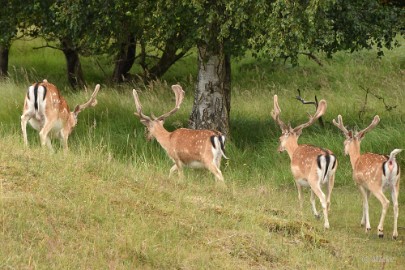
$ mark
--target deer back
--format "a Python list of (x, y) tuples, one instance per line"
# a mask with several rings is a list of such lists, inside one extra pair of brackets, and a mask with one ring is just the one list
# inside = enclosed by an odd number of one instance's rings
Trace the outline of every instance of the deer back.
[[(318, 147), (310, 145), (302, 144), (297, 147), (292, 156), (291, 163), (291, 169), (293, 174), (296, 179), (301, 178), (307, 178), (310, 173), (314, 172), (316, 167), (320, 168), (320, 157), (323, 156), (326, 160), (327, 163), (332, 162), (336, 163), (336, 158), (331, 158), (329, 157), (334, 156), (332, 151)], [(334, 163), (332, 167), (336, 167)], [(328, 163), (326, 167), (329, 167)]]
[(214, 158), (214, 154), (216, 146), (215, 141), (217, 136), (222, 136), (221, 133), (211, 130), (197, 130), (181, 128), (172, 132), (169, 137), (170, 142), (170, 146), (166, 150), (168, 154), (173, 160), (177, 160), (181, 161), (184, 165), (189, 165), (194, 162), (199, 162), (203, 164), (207, 162), (212, 162)]

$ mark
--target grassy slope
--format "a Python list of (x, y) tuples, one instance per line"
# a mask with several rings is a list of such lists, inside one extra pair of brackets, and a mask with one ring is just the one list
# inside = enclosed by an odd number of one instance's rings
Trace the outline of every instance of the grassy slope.
[[(372, 197), (370, 207), (372, 233), (367, 235), (359, 225), (361, 214), (361, 202), (359, 194), (352, 182), (350, 164), (342, 154), (342, 135), (329, 123), (338, 113), (342, 114), (347, 125), (363, 128), (377, 112), (382, 118), (380, 125), (365, 138), (363, 150), (386, 153), (395, 148), (405, 148), (401, 134), (405, 131), (403, 120), (404, 109), (400, 106), (386, 113), (382, 101), (369, 96), (365, 115), (361, 121), (357, 116), (365, 97), (364, 88), (384, 97), (387, 104), (399, 105), (404, 103), (405, 47), (387, 53), (385, 58), (376, 60), (373, 53), (339, 54), (332, 60), (325, 60), (323, 69), (303, 58), (301, 67), (295, 68), (246, 58), (235, 61), (233, 66), (232, 137), (228, 142), (227, 149), (231, 160), (222, 166), (228, 188), (218, 187), (208, 172), (187, 170), (185, 180), (167, 178), (170, 162), (156, 142), (147, 143), (143, 137), (143, 128), (132, 115), (134, 108), (130, 92), (104, 86), (99, 98), (99, 105), (81, 114), (78, 127), (70, 138), (71, 151), (67, 155), (60, 152), (52, 155), (38, 147), (38, 135), (30, 130), (30, 142), (33, 146), (28, 151), (22, 147), (19, 128), (19, 117), (26, 86), (29, 81), (45, 77), (61, 86), (71, 106), (85, 98), (85, 93), (75, 94), (66, 91), (57, 55), (49, 57), (49, 62), (36, 64), (39, 57), (31, 52), (23, 58), (12, 57), (11, 61), (16, 67), (11, 80), (1, 83), (0, 126), (0, 268), (50, 268), (55, 269), (78, 268), (124, 268), (245, 269), (249, 268), (322, 269), (397, 269), (404, 264), (405, 216), (402, 209), (405, 204), (405, 196), (400, 195), (399, 241), (389, 240), (392, 230), (392, 208), (387, 215), (385, 225), (386, 239), (376, 239), (376, 228), (380, 213), (380, 204)], [(327, 124), (325, 131), (315, 125), (304, 131), (300, 142), (325, 146), (334, 151), (340, 161), (330, 218), (331, 231), (322, 230), (323, 222), (314, 219), (310, 212), (309, 195), (306, 191), (303, 215), (299, 214), (296, 192), (289, 170), (288, 156), (275, 153), (279, 131), (270, 118), (273, 94), (278, 93), (283, 119), (295, 125), (306, 120), (306, 112), (313, 110), (293, 100), (297, 88), (301, 88), (304, 98), (310, 99), (315, 95), (328, 101), (328, 111), (324, 119)], [(186, 59), (175, 67), (180, 72), (167, 75), (168, 84), (179, 81), (186, 89), (186, 99), (180, 111), (166, 122), (169, 129), (186, 125), (192, 102), (192, 79), (183, 67), (192, 65), (194, 59)], [(156, 83), (141, 95), (147, 112), (163, 100), (165, 108), (158, 108), (157, 114), (171, 107), (173, 102), (167, 83)], [(20, 72), (24, 60), (34, 65)], [(99, 75), (89, 78), (91, 86), (98, 82)], [(26, 47), (20, 44), (17, 49), (25, 53)], [(87, 59), (85, 64), (90, 70), (92, 60)], [(404, 158), (398, 155), (403, 168)], [(98, 74), (96, 69), (89, 74)]]

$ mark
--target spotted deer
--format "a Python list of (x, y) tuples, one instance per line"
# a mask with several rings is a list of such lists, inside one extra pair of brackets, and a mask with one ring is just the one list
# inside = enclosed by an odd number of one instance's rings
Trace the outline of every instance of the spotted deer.
[[(303, 129), (311, 125), (326, 112), (327, 104), (325, 100), (321, 100), (318, 105), (316, 113), (313, 116), (309, 115), (309, 121), (294, 128), (289, 125), (287, 126), (280, 118), (281, 111), (278, 102), (278, 98), (276, 94), (274, 97), (274, 108), (271, 114), (273, 119), (281, 127), (282, 134), (279, 139), (279, 143), (278, 152), (287, 151), (291, 161), (291, 169), (298, 191), (298, 195), (301, 211), (303, 202), (302, 193), (302, 186), (309, 186), (311, 189), (311, 196), (310, 200), (315, 217), (320, 217), (316, 208), (315, 201), (315, 194), (319, 199), (322, 205), (324, 220), (324, 228), (328, 230), (329, 226), (328, 213), (330, 206), (331, 195), (334, 184), (335, 173), (337, 166), (337, 160), (335, 156), (331, 151), (327, 149), (305, 144), (298, 145), (298, 141)], [(325, 195), (321, 188), (324, 183), (327, 187), (327, 195)]]
[(392, 238), (396, 239), (398, 235), (397, 227), (398, 213), (398, 201), (400, 177), (400, 169), (395, 157), (403, 149), (394, 149), (389, 156), (372, 153), (360, 154), (360, 144), (366, 133), (376, 127), (380, 120), (378, 115), (375, 116), (371, 124), (366, 128), (358, 132), (348, 131), (343, 124), (342, 116), (338, 115), (337, 122), (334, 118), (333, 124), (341, 130), (345, 136), (344, 147), (344, 151), (345, 155), (349, 155), (353, 173), (353, 178), (358, 187), (363, 198), (363, 213), (361, 221), (361, 226), (365, 226), (366, 232), (371, 230), (369, 218), (369, 209), (368, 200), (371, 192), (382, 204), (382, 211), (377, 233), (380, 238), (384, 237), (383, 230), (383, 225), (387, 210), (389, 206), (389, 201), (384, 194), (385, 188), (390, 190), (393, 203), (394, 215), (394, 225)]
[(30, 86), (25, 97), (23, 112), (21, 119), (21, 125), (24, 143), (28, 147), (28, 141), (26, 128), (28, 121), (32, 127), (39, 132), (40, 139), (42, 146), (48, 146), (51, 151), (53, 151), (50, 137), (58, 137), (61, 141), (66, 152), (68, 149), (68, 138), (77, 123), (77, 119), (80, 112), (89, 107), (94, 107), (97, 103), (96, 96), (101, 86), (97, 84), (91, 97), (86, 103), (76, 106), (73, 112), (71, 112), (65, 99), (61, 96), (60, 92), (55, 85), (51, 84), (46, 80), (41, 81)]
[(175, 164), (170, 168), (169, 178), (176, 169), (181, 177), (183, 177), (182, 167), (185, 166), (195, 168), (206, 168), (215, 175), (216, 179), (223, 183), (224, 179), (220, 169), (221, 157), (227, 158), (225, 155), (224, 145), (225, 137), (220, 132), (211, 130), (196, 130), (183, 128), (177, 129), (172, 132), (167, 131), (164, 127), (164, 123), (165, 119), (173, 114), (179, 109), (184, 97), (184, 91), (180, 85), (173, 85), (172, 89), (175, 95), (176, 102), (174, 108), (168, 112), (158, 117), (149, 117), (142, 112), (142, 107), (137, 92), (134, 88), (133, 93), (135, 104), (137, 111), (135, 115), (140, 118), (141, 123), (146, 126), (148, 132), (147, 137), (148, 140), (155, 138)]

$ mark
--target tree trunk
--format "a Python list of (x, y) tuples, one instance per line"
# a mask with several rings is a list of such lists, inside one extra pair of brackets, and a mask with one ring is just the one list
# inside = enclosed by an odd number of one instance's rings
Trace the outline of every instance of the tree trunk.
[(69, 39), (63, 39), (62, 41), (61, 39), (62, 50), (65, 56), (67, 67), (67, 71), (68, 81), (72, 87), (73, 89), (81, 88), (85, 86), (85, 83), (83, 73), (81, 66), (79, 55), (78, 51), (73, 44)]
[(0, 78), (8, 76), (8, 68), (9, 50), (9, 46), (4, 45), (0, 45)]
[(162, 55), (159, 60), (153, 67), (149, 69), (148, 74), (148, 78), (152, 79), (156, 79), (162, 77), (173, 64), (178, 60), (183, 57), (188, 50), (189, 49), (182, 49), (181, 53), (176, 54), (178, 49), (175, 44), (177, 40), (168, 40)]
[(190, 118), (190, 127), (194, 129), (212, 129), (217, 130), (229, 136), (229, 118), (230, 110), (231, 88), (231, 74), (230, 57), (225, 54), (223, 48), (223, 44), (217, 44), (217, 46), (203, 44), (198, 46), (198, 77), (194, 101), (192, 112)]
[(116, 59), (114, 71), (113, 70), (112, 80), (115, 82), (120, 83), (126, 80), (128, 77), (129, 72), (133, 65), (135, 60), (136, 50), (136, 42), (134, 34), (130, 34), (126, 42), (122, 42), (120, 46), (120, 50), (118, 54)]

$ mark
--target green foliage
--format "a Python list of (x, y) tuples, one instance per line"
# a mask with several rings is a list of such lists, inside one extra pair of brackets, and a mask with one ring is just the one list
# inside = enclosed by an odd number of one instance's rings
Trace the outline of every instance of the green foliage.
[(25, 16), (27, 12), (31, 10), (31, 6), (27, 7), (25, 1), (17, 0), (12, 0), (8, 1), (2, 1), (1, 5), (0, 14), (0, 44), (6, 47), (10, 46), (13, 39), (17, 37), (17, 34), (20, 29), (18, 28), (22, 28), (24, 29), (29, 26), (29, 23), (26, 23)]
[(297, 64), (299, 53), (311, 53), (321, 51), (330, 56), (338, 51), (356, 51), (362, 49), (371, 49), (375, 44), (378, 49), (377, 54), (382, 55), (382, 47), (390, 48), (399, 45), (395, 39), (401, 28), (401, 19), (404, 14), (404, 10), (390, 6), (385, 6), (377, 1), (283, 1), (273, 1), (267, 14), (257, 13), (263, 17), (257, 19), (259, 23), (255, 27), (255, 34), (252, 38), (252, 47), (259, 52), (261, 57), (278, 58), (291, 58), (292, 64)]
[(126, 0), (106, 1), (95, 0), (89, 1), (80, 0), (58, 1), (53, 0), (37, 1), (29, 5), (19, 0), (7, 1), (2, 7), (0, 25), (0, 42), (8, 47), (19, 31), (22, 35), (45, 38), (47, 44), (59, 49), (61, 40), (68, 40), (70, 47), (84, 56), (107, 55), (109, 59), (103, 67), (107, 71), (121, 47), (128, 43), (128, 37), (133, 37), (138, 46), (137, 62), (138, 66), (133, 69), (134, 73), (144, 76), (157, 64), (166, 50), (177, 52), (170, 61), (175, 61), (182, 56), (190, 49), (203, 41), (213, 48), (219, 48), (218, 44), (223, 44), (227, 55), (242, 56), (252, 48), (255, 56), (272, 60), (282, 58), (291, 60), (293, 64), (298, 64), (298, 55), (325, 52), (329, 57), (341, 50), (353, 52), (364, 48), (369, 49), (377, 47), (377, 54), (382, 55), (384, 46), (390, 49), (398, 45), (395, 36), (405, 29), (405, 10), (379, 1), (348, 1), (344, 0), (310, 1), (246, 1), (212, 1), (204, 0), (182, 1), (163, 0), (155, 1), (130, 1)]

